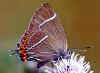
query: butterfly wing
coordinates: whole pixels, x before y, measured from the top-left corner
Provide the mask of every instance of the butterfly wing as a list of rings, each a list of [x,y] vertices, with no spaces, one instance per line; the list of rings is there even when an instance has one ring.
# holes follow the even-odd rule
[[[37,13],[38,17],[45,18],[45,21],[43,22],[48,21],[46,23],[42,24],[42,23],[39,25],[42,31],[46,33],[47,33],[50,38],[49,39],[49,44],[51,45],[56,49],[62,49],[66,48],[66,46],[67,42],[65,33],[60,21],[57,15],[52,8],[48,3],[44,3],[41,7],[41,8],[36,11],[36,15]]]
[[[63,49],[66,49],[66,46],[67,42],[63,27],[62,26],[58,17],[52,8],[48,3],[44,3],[40,8],[36,10],[34,15],[33,15],[29,24],[29,27],[28,28],[22,37],[20,45],[20,47],[23,43],[24,45],[24,47],[27,48],[28,52],[27,52],[29,56],[29,60],[36,58],[37,59],[40,61],[45,61],[52,58],[52,57],[56,55],[56,53]]]
[[[51,7],[50,5],[46,4],[44,4],[42,8],[41,6],[41,11],[37,11],[42,15],[40,16],[46,15],[47,16],[46,19],[48,19],[48,22],[42,25],[41,26],[42,31],[46,32],[50,38],[49,39],[49,44],[53,46],[53,48],[57,49],[55,50],[61,49],[65,49],[66,47],[67,42],[65,33],[60,21],[57,15]],[[44,14],[41,14],[42,11]]]

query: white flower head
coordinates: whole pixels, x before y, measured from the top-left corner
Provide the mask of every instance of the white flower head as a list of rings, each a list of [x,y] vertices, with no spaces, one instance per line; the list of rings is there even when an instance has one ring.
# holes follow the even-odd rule
[[[54,68],[50,70],[46,70],[45,72],[50,73],[93,73],[93,71],[91,69],[89,62],[85,62],[85,57],[84,56],[80,56],[77,54],[74,53],[74,52],[69,56],[71,57],[67,59],[65,58],[58,59],[55,63],[52,64],[54,64]],[[79,57],[78,58],[78,56],[79,56]]]

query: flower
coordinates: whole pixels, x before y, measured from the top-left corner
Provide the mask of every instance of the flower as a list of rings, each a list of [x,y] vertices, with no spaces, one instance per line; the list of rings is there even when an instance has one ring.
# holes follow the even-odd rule
[[[85,61],[85,56],[79,56],[79,54],[75,54],[75,52],[74,52],[70,55],[70,58],[68,58],[66,59],[66,58],[62,58],[61,56],[60,59],[57,60],[56,62],[53,62],[54,68],[51,69],[45,69],[45,71],[46,73],[93,73],[93,71],[91,70],[90,63]],[[79,57],[78,56],[79,56]]]

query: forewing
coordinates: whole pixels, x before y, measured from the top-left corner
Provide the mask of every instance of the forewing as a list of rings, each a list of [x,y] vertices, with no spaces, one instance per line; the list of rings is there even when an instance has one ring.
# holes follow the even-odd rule
[[[42,22],[39,26],[41,30],[42,31],[48,34],[49,38],[48,41],[49,39],[49,43],[53,48],[58,49],[66,49],[67,42],[65,33],[60,21],[57,15],[54,11],[52,7],[47,3],[44,3],[41,7],[41,8],[36,11],[36,13],[38,16],[39,17],[46,19],[45,20],[43,24]]]

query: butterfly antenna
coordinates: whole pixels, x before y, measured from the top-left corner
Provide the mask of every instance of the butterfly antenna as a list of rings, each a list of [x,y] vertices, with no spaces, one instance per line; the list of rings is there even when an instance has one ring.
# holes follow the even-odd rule
[[[92,47],[90,46],[85,46],[87,47],[79,48],[68,48],[68,50],[81,52],[87,52],[88,49]]]

